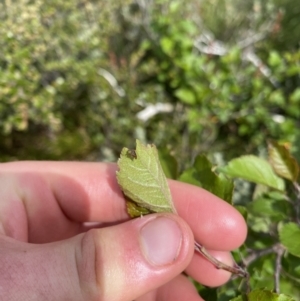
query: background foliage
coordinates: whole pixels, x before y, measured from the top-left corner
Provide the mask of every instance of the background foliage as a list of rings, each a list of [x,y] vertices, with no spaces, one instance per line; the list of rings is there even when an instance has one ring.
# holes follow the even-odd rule
[[[199,154],[191,165],[180,174],[172,172],[176,169],[176,159],[170,155],[169,157],[161,156],[162,167],[168,176],[206,189],[234,206],[243,216],[247,222],[248,228],[248,233],[246,241],[240,249],[233,252],[234,257],[238,265],[248,271],[250,277],[238,278],[235,274],[241,275],[241,270],[237,268],[231,281],[218,289],[209,288],[196,284],[201,295],[207,300],[213,301],[222,300],[243,301],[300,300],[299,288],[300,280],[300,194],[299,175],[300,165],[292,155],[288,146],[269,140],[268,145],[268,154],[266,158],[250,155],[244,155],[233,159],[223,166],[214,166],[205,155]],[[245,197],[240,196],[241,187],[237,186],[234,192],[233,179],[241,179],[247,183],[252,182],[252,191]]]
[[[161,151],[161,157],[174,161],[169,155],[170,151],[178,160],[178,165],[172,165],[169,176],[176,178],[187,168],[191,168],[198,154],[205,152],[214,163],[223,164],[235,157],[251,153],[265,157],[267,152],[266,139],[274,139],[288,145],[296,159],[300,160],[300,21],[300,5],[292,0],[193,0],[187,2],[183,0],[130,1],[56,0],[52,1],[26,0],[16,1],[0,0],[0,161],[32,159],[115,161],[123,146],[134,147],[135,138],[155,143]],[[234,196],[235,205],[243,205],[247,202],[251,203],[248,212],[259,212],[262,205],[269,214],[258,222],[259,217],[252,221],[253,227],[259,231],[250,232],[250,238],[257,238],[260,244],[252,247],[261,248],[266,246],[267,240],[260,230],[274,219],[281,220],[283,213],[272,211],[270,203],[259,201],[252,204],[254,185],[238,179]],[[293,262],[284,263],[290,269],[295,269],[293,276],[299,284],[299,259],[292,257]],[[272,275],[271,262],[263,259],[255,273],[262,269]],[[272,196],[272,204],[280,197]],[[261,286],[268,286],[267,282],[261,280]],[[234,292],[234,287],[225,289]]]
[[[63,1],[57,0],[49,2],[20,0],[16,3],[9,1],[0,1],[0,33],[1,37],[0,70],[0,150],[2,160],[27,159],[62,159],[115,160],[122,146],[134,146],[134,137],[146,141],[152,141],[159,147],[170,147],[185,163],[201,151],[221,154],[227,159],[239,154],[262,151],[266,137],[297,144],[300,112],[299,65],[299,25],[297,12],[300,12],[300,6],[289,0],[250,1],[194,0],[185,5],[184,0],[134,1]]]

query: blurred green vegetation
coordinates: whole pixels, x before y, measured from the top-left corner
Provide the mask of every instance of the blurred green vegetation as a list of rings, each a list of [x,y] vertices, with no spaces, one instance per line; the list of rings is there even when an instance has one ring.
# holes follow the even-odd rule
[[[291,0],[248,1],[228,0],[194,0],[187,3],[183,0],[133,1],[116,1],[56,0],[49,2],[34,0],[21,0],[16,2],[0,0],[0,157],[2,161],[29,159],[82,160],[102,160],[115,161],[123,146],[133,147],[136,139],[154,143],[161,149],[171,149],[184,167],[200,152],[218,154],[224,161],[241,154],[264,152],[266,139],[271,138],[293,144],[296,152],[299,139],[300,117],[300,24],[297,20],[300,12],[300,5]]]

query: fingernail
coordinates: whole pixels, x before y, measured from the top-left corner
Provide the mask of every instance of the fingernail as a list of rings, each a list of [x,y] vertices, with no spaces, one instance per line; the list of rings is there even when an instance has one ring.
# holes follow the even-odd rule
[[[140,230],[141,242],[141,246],[143,254],[150,264],[158,266],[165,265],[169,264],[175,261],[179,253],[182,241],[182,233],[181,229],[177,223],[173,220],[169,218],[163,217],[159,217],[150,221]]]

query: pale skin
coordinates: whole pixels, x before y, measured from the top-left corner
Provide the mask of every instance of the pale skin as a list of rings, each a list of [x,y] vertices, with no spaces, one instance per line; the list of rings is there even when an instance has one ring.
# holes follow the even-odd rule
[[[169,181],[171,192],[178,214],[154,214],[131,220],[126,213],[125,201],[116,180],[115,173],[117,169],[116,164],[64,162],[17,162],[0,164],[0,295],[3,300],[18,301],[52,300],[93,301],[198,301],[203,300],[185,275],[189,275],[201,283],[212,287],[222,285],[230,279],[230,273],[218,269],[194,252],[194,239],[202,244],[218,259],[228,264],[233,264],[230,251],[239,247],[245,240],[247,229],[243,218],[234,208],[215,196],[200,188],[175,181]],[[165,255],[156,252],[163,242],[167,251]],[[169,231],[167,237],[157,237],[164,227]],[[179,246],[173,253],[171,245]],[[156,248],[152,250],[152,241]]]

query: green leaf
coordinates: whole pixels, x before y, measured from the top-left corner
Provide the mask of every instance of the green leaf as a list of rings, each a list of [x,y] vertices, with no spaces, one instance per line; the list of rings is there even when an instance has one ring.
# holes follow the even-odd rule
[[[282,226],[282,227],[279,231],[280,242],[287,248],[288,252],[289,252],[295,256],[300,257],[300,226],[295,223],[290,222]]]
[[[247,204],[247,208],[250,213],[257,217],[270,218],[271,221],[278,222],[285,219],[289,218],[292,213],[294,209],[292,205],[286,201],[286,196],[277,191],[272,191],[272,193],[266,193],[255,199],[251,202]]]
[[[299,173],[299,167],[297,162],[295,158],[291,155],[289,150],[283,145],[278,144],[276,141],[271,141],[268,143],[269,159],[271,164],[276,173],[281,177],[285,178],[293,182],[297,180]]]
[[[172,39],[165,37],[163,37],[160,42],[161,44],[162,49],[165,53],[170,55],[170,53],[171,55],[173,50],[174,52],[174,41]]]
[[[167,178],[173,179],[177,179],[178,175],[178,165],[177,161],[175,157],[171,155],[167,149],[163,149],[158,151],[160,163],[165,174]]]
[[[240,295],[232,299],[229,300],[231,301],[248,301],[247,296],[245,295]]]
[[[247,221],[248,215],[248,211],[246,207],[240,205],[237,205],[233,207],[238,210],[240,214],[244,217],[245,221]]]
[[[276,175],[271,166],[267,161],[261,158],[257,157],[253,155],[244,156],[231,160],[227,165],[223,167],[218,169],[225,174],[234,178],[240,178],[256,183],[265,185],[278,190],[283,191],[284,189],[284,181]]]
[[[223,174],[217,175],[213,170],[213,166],[205,155],[198,155],[195,160],[194,164],[192,168],[187,170],[180,176],[179,180],[195,185],[199,186],[207,190],[228,202],[231,203],[232,199],[233,189],[234,188],[233,181],[227,178]]]
[[[217,293],[217,289],[214,288],[202,287],[199,291],[200,296],[206,301],[216,301],[218,300]]]
[[[300,89],[299,87],[297,88],[291,93],[290,97],[290,101],[293,103],[298,104],[299,101],[300,103]]]
[[[252,291],[246,296],[239,296],[233,299],[230,300],[232,301],[294,301],[296,300],[291,297],[283,294],[277,294],[271,291],[264,289],[257,289]]]
[[[195,94],[190,90],[192,89],[185,88],[181,88],[177,90],[176,89],[175,95],[184,103],[192,105],[196,103],[196,99]]]
[[[277,294],[271,291],[263,289],[259,289],[257,290],[253,290],[253,291],[249,293],[248,298],[249,301],[295,301],[292,297],[282,294]]]
[[[136,150],[133,151],[123,147],[120,157],[118,161],[119,171],[117,171],[117,180],[126,197],[130,199],[131,202],[127,203],[128,209],[128,213],[133,217],[147,213],[160,212],[176,212],[172,200],[166,177],[160,164],[158,153],[155,145],[144,145],[138,140],[136,140]]]
[[[274,51],[271,51],[269,55],[268,62],[272,67],[275,67],[280,65],[282,61],[282,57],[281,56],[278,52],[273,50]]]

